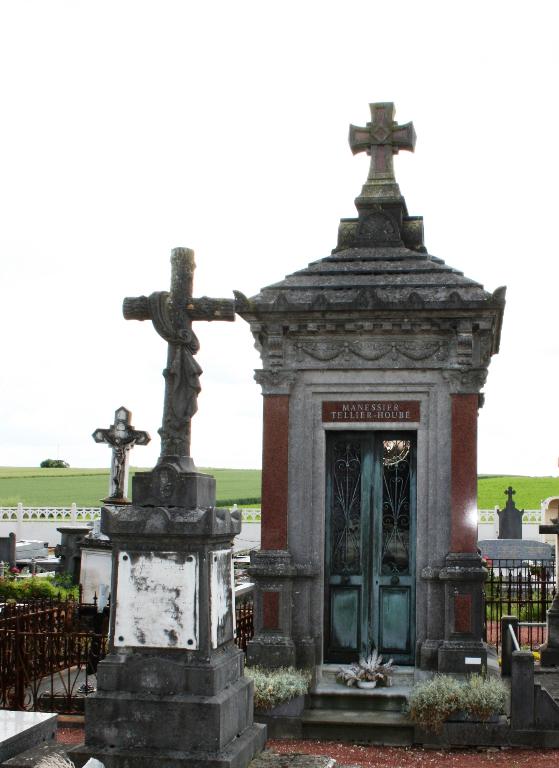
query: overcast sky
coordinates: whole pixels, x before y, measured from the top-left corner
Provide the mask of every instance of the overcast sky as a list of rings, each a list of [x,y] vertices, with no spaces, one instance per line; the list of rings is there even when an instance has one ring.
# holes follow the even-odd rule
[[[349,123],[365,125],[372,101],[395,101],[399,122],[413,121],[418,137],[415,154],[402,153],[395,159],[396,173],[411,215],[424,215],[427,249],[492,290],[508,285],[501,351],[492,361],[479,428],[479,470],[485,473],[558,474],[559,305],[557,212],[559,167],[557,144],[559,33],[552,2],[332,2],[154,1],[3,0],[0,7],[0,205],[2,368],[0,376],[0,465],[37,465],[45,457],[61,457],[74,466],[109,466],[109,450],[91,440],[93,429],[108,426],[118,405],[131,409],[135,427],[151,432],[151,446],[134,449],[132,464],[153,465],[158,453],[166,349],[150,323],[126,322],[121,315],[122,298],[169,289],[171,248],[186,245],[196,252],[195,294],[231,298],[234,287],[249,295],[332,251],[340,218],[351,216],[369,165],[365,155],[352,156],[347,141]],[[258,467],[261,459],[261,396],[252,374],[260,364],[246,323],[239,317],[235,323],[197,323],[203,389],[193,427],[193,457],[199,466]]]

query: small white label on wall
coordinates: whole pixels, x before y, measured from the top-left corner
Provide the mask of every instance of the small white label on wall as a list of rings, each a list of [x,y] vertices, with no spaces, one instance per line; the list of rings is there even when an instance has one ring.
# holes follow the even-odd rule
[[[481,665],[481,657],[465,657],[465,664],[468,665]]]

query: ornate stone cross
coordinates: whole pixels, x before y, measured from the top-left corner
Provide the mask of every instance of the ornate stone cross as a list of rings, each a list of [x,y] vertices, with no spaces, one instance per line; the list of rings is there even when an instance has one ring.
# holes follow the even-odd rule
[[[109,486],[109,496],[103,501],[113,504],[127,504],[131,503],[126,496],[128,485],[129,459],[129,452],[136,445],[147,445],[151,438],[147,432],[135,430],[131,423],[132,413],[123,407],[119,407],[115,412],[114,423],[107,429],[100,428],[95,430],[92,436],[97,443],[105,443],[112,447],[112,456]]]
[[[186,248],[175,248],[171,256],[171,283],[170,292],[155,292],[148,296],[123,299],[123,314],[126,319],[151,320],[157,333],[168,342],[167,366],[163,372],[165,380],[165,394],[162,425],[158,431],[161,437],[161,453],[158,464],[169,463],[184,471],[194,471],[194,464],[190,456],[191,419],[197,409],[197,397],[200,391],[199,377],[203,371],[194,358],[199,348],[199,342],[192,328],[192,320],[211,320],[235,321],[235,299],[193,298],[194,251]]]
[[[512,498],[516,493],[516,491],[511,487],[513,486],[509,486],[504,492],[504,493],[507,497],[507,507],[510,505],[514,506],[513,498]]]
[[[394,119],[395,110],[393,102],[383,102],[370,104],[372,120],[363,127],[350,126],[349,141],[353,155],[366,150],[371,159],[368,179],[362,190],[361,196],[366,198],[393,199],[400,197],[399,189],[395,179],[393,165],[393,155],[398,153],[400,149],[414,151],[416,136],[412,122],[399,126]]]

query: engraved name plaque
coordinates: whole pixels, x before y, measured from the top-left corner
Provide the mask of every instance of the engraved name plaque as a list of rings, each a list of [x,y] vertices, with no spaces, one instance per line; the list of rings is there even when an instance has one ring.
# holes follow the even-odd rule
[[[342,422],[346,423],[355,422],[420,422],[420,401],[372,400],[365,400],[347,401],[323,401],[322,406],[322,421],[330,423],[335,422]]]

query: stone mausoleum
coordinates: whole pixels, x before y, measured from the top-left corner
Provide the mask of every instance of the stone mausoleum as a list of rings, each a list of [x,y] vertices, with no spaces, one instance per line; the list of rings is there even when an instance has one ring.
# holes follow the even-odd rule
[[[487,651],[482,639],[482,585],[485,575],[477,549],[477,423],[489,361],[498,352],[506,289],[490,291],[425,250],[421,217],[410,215],[393,173],[393,154],[415,148],[413,124],[397,125],[392,103],[371,104],[371,122],[349,130],[352,153],[367,152],[371,171],[356,201],[357,217],[340,221],[338,242],[331,254],[269,286],[250,299],[237,302],[237,310],[250,325],[263,365],[255,374],[263,393],[262,549],[252,557],[251,569],[256,585],[256,634],[248,649],[249,661],[274,666],[292,664],[308,666],[350,662],[376,649],[399,664],[444,671],[475,671],[487,662]]]

